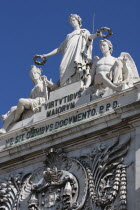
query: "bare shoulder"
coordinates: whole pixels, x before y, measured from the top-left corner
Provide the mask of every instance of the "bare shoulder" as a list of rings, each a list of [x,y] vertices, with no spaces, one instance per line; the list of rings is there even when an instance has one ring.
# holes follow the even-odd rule
[[[93,64],[95,61],[96,63],[101,59],[97,56],[94,56],[93,60]]]
[[[100,59],[98,56],[94,56],[93,61],[93,65],[92,66],[93,68],[96,67],[97,64]]]

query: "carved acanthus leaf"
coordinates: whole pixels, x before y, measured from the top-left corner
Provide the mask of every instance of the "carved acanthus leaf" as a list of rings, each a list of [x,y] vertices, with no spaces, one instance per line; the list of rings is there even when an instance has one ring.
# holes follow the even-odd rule
[[[122,209],[126,209],[126,203],[127,205],[126,198],[126,168],[127,166],[123,164],[123,157],[127,154],[129,146],[130,140],[130,139],[127,140],[120,144],[119,138],[110,146],[106,146],[102,144],[95,148],[93,150],[91,153],[81,157],[81,162],[84,166],[86,169],[88,178],[89,188],[89,193],[91,198],[94,205],[99,206],[102,208],[109,208],[114,201],[119,193],[120,205]]]
[[[64,169],[69,170],[71,166],[71,160],[66,157],[66,153],[64,153],[62,149],[55,149],[53,148],[49,150],[50,151],[46,153],[46,159],[45,163],[47,166],[48,167],[52,167],[50,168],[56,167],[57,164],[57,168],[62,169]]]

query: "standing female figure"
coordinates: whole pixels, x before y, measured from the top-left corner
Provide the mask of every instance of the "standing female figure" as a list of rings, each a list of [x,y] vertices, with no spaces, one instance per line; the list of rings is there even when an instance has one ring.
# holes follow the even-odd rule
[[[40,54],[41,58],[46,58],[52,56],[61,52],[63,55],[60,66],[60,85],[61,87],[66,85],[77,81],[80,80],[83,75],[82,70],[86,71],[86,69],[89,73],[89,67],[91,66],[92,54],[92,41],[96,36],[97,38],[97,34],[92,34],[91,36],[88,30],[82,28],[82,20],[79,15],[75,14],[71,14],[69,18],[69,23],[73,26],[74,30],[73,32],[67,35],[66,39],[62,42],[60,46],[51,52],[47,54],[41,55]]]

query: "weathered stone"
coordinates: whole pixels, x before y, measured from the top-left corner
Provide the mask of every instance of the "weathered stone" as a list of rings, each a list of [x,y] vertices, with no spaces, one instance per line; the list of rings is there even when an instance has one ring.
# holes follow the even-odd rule
[[[96,209],[101,210],[113,210],[117,209],[138,210],[140,205],[140,150],[140,83],[138,80],[137,70],[133,61],[130,55],[125,53],[121,53],[121,58],[115,58],[110,55],[111,44],[108,40],[101,41],[101,47],[103,54],[103,58],[99,59],[96,57],[96,71],[96,77],[93,76],[91,70],[91,60],[87,60],[92,53],[87,51],[91,46],[91,40],[98,36],[103,36],[102,31],[107,30],[111,36],[110,29],[104,28],[99,29],[97,33],[92,35],[85,29],[80,28],[81,20],[78,15],[70,15],[70,21],[75,30],[67,36],[66,41],[76,38],[74,45],[77,44],[76,52],[78,52],[78,63],[74,62],[76,57],[75,53],[70,65],[65,65],[65,70],[66,74],[60,76],[60,86],[49,81],[45,78],[40,76],[41,70],[34,66],[33,79],[37,86],[31,91],[42,88],[43,96],[37,95],[28,99],[20,99],[17,107],[12,107],[10,112],[2,117],[5,124],[8,115],[10,123],[7,127],[3,126],[2,134],[0,138],[0,209],[17,210],[43,210],[47,209],[60,210],[92,210]],[[115,67],[119,74],[112,79],[120,79],[121,72],[128,61],[130,65],[121,79],[127,81],[124,86],[123,90],[111,81],[105,72],[111,73]],[[106,85],[108,90],[100,89],[96,92],[95,84],[89,87],[92,80],[96,80],[98,85]],[[36,56],[44,59],[59,52],[59,48],[50,53],[42,56]],[[46,87],[50,87],[53,91],[48,93],[44,91]],[[60,48],[66,48],[68,43],[63,43]],[[87,52],[81,50],[82,45]],[[132,70],[129,76],[127,70]],[[132,79],[132,85],[129,85],[130,79]],[[34,113],[34,107],[39,111]],[[25,114],[25,108],[29,110]],[[72,66],[74,63],[76,68]],[[66,55],[64,55],[63,62]]]

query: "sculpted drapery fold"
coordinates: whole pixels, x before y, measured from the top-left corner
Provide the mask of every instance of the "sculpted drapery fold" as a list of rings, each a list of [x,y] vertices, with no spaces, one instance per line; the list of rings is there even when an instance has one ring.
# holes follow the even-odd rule
[[[92,42],[88,48],[87,45],[88,38],[90,34],[88,30],[84,29],[77,29],[79,30],[75,30],[71,33],[67,35],[66,39],[62,43],[59,48],[63,55],[63,57],[60,66],[60,83],[62,87],[66,82],[67,82],[69,78],[74,77],[73,79],[77,80],[77,73],[78,65],[82,66],[83,68],[86,64],[91,62],[92,56]],[[85,55],[86,53],[86,57]]]

